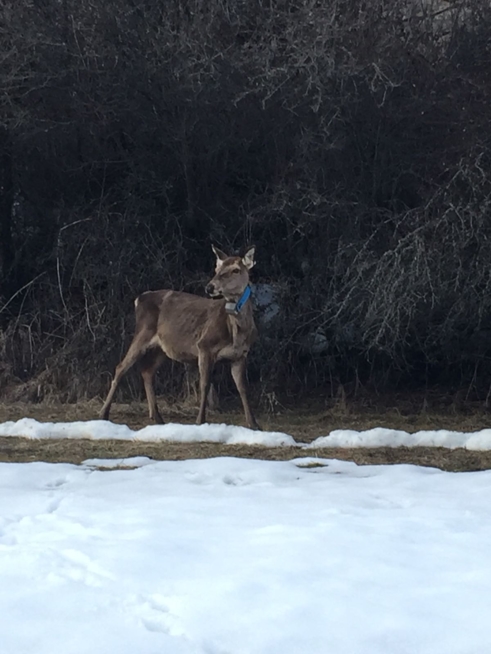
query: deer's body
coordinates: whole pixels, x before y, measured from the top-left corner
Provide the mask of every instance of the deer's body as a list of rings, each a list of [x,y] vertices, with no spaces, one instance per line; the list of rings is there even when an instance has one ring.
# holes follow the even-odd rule
[[[108,419],[113,397],[121,377],[139,359],[149,407],[149,417],[157,422],[163,422],[156,404],[153,386],[154,374],[166,357],[181,362],[198,361],[200,376],[200,406],[197,423],[204,423],[206,416],[206,403],[212,369],[216,361],[229,360],[233,377],[242,400],[248,426],[257,430],[258,426],[248,403],[245,373],[245,362],[250,349],[257,336],[251,300],[247,300],[238,312],[231,311],[243,294],[249,283],[249,270],[254,264],[254,248],[243,257],[229,257],[214,248],[217,258],[216,274],[207,287],[208,294],[224,298],[218,301],[186,293],[169,290],[149,291],[139,296],[135,302],[136,325],[134,338],[125,357],[118,366],[106,401],[101,411],[101,418]]]
[[[232,361],[242,358],[247,355],[257,335],[250,302],[246,303],[239,315],[235,317],[227,314],[225,308],[226,300],[212,300],[187,293],[167,290],[145,292],[135,300],[136,323],[141,323],[149,316],[145,328],[151,338],[149,347],[160,347],[164,354],[171,359],[181,362],[196,361],[199,357],[199,349],[205,347],[214,361],[226,359]]]

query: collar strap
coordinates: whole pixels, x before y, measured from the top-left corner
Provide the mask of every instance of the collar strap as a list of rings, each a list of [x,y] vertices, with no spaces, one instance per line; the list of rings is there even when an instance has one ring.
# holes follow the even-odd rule
[[[236,303],[232,302],[226,302],[225,309],[228,315],[238,315],[242,308],[249,298],[251,294],[251,289],[249,284],[245,289],[242,295]]]

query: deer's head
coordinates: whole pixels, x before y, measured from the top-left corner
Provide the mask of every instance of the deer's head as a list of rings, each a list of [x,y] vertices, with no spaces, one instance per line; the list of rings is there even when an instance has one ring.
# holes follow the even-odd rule
[[[235,302],[241,297],[249,282],[249,272],[255,263],[254,259],[255,247],[249,248],[243,257],[237,256],[229,256],[214,246],[212,244],[212,249],[216,256],[216,262],[215,275],[206,286],[206,291],[210,297],[215,298],[223,297],[229,302]]]

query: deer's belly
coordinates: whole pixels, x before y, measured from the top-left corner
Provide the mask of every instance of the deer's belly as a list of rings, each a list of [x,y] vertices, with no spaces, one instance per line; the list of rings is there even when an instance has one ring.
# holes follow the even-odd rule
[[[158,343],[163,351],[170,359],[181,362],[187,362],[196,360],[198,357],[198,349],[196,343],[191,341],[187,342],[180,339],[165,338],[159,337],[158,339]]]

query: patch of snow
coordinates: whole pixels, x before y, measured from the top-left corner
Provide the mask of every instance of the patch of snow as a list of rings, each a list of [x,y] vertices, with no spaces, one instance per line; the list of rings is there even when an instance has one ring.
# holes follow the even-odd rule
[[[121,425],[102,420],[66,423],[44,423],[28,418],[24,418],[19,421],[0,423],[0,436],[18,436],[35,439],[42,439],[47,438],[54,439],[129,440],[147,442],[208,442],[228,444],[237,444],[260,445],[271,447],[286,446],[292,446],[296,444],[293,438],[286,434],[275,432],[262,432],[248,429],[244,427],[222,424],[187,425],[169,423],[162,425],[153,425],[134,431],[125,425]]]
[[[60,422],[56,423],[42,422],[29,418],[24,418],[14,422],[10,421],[0,424],[0,436],[16,436],[35,439],[86,439],[97,440],[102,439],[133,440],[135,433],[128,426],[111,423],[103,420],[85,421],[79,421],[66,423]]]
[[[265,326],[270,324],[274,318],[278,317],[280,310],[280,306],[278,300],[280,293],[279,289],[272,284],[268,283],[257,283],[251,285],[254,304],[259,311],[259,321]]]
[[[98,458],[83,460],[82,465],[91,468],[104,468],[108,469],[119,468],[136,468],[151,464],[155,462],[153,459],[143,456],[139,456],[135,457],[130,457],[118,459],[104,459]]]
[[[419,431],[412,434],[402,431],[383,428],[375,428],[366,431],[338,430],[333,431],[327,436],[319,437],[306,447],[311,448],[318,448],[341,447],[345,448],[368,447],[416,447],[420,446],[433,447],[442,447],[450,449],[462,448],[470,450],[491,450],[491,429],[486,429],[473,433],[465,433],[447,430],[425,431]]]
[[[320,354],[328,351],[329,347],[329,342],[325,333],[323,329],[319,327],[315,330],[308,333],[305,337],[304,341],[305,349],[317,354]]]
[[[204,460],[150,462],[135,469],[106,472],[92,468],[104,460],[81,466],[41,463],[0,465],[0,647],[2,654],[85,654],[136,654],[272,654],[323,654],[471,654],[491,651],[489,609],[491,598],[491,472],[453,474],[414,466],[358,466],[353,463],[312,458],[281,462],[221,458]]]

